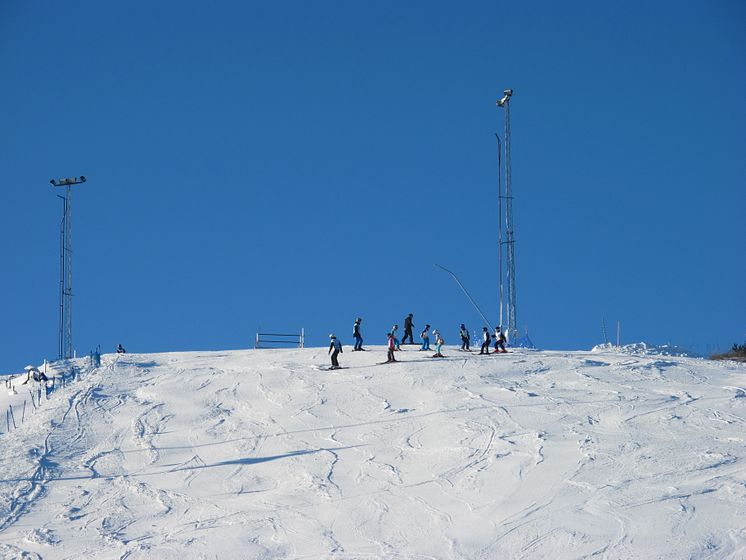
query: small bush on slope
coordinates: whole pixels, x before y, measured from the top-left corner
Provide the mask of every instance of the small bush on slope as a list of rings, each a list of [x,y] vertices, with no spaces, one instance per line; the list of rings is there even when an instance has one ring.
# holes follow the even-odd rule
[[[742,361],[746,362],[746,342],[743,344],[734,344],[730,352],[725,353],[721,354],[716,354],[710,357],[715,360],[729,360]]]

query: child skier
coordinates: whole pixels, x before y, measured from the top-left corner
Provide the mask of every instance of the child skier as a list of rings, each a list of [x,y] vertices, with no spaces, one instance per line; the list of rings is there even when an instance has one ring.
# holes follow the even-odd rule
[[[460,335],[462,343],[461,350],[470,351],[469,334],[468,330],[463,323],[460,326]]]
[[[398,338],[397,339],[398,324],[394,324],[392,328],[391,333],[393,337],[395,346],[395,350],[398,351],[400,350],[400,342]]]
[[[444,341],[441,335],[437,329],[433,331],[433,335],[435,336],[436,352],[432,357],[446,357],[441,353],[441,349],[444,343]]]
[[[328,354],[331,354],[331,364],[330,369],[340,369],[341,367],[338,361],[338,354],[342,352],[342,343],[338,340],[334,334],[330,334],[330,345]]]
[[[483,336],[482,343],[480,351],[480,355],[485,354],[489,355],[489,349],[491,341],[491,337],[487,327],[483,327]]]
[[[420,351],[429,351],[430,349],[429,331],[430,325],[428,324],[421,333],[420,337],[423,341]]]
[[[495,341],[494,346],[496,354],[497,352],[508,353],[504,345],[506,341],[506,338],[502,332],[500,327],[496,325],[494,337]],[[499,347],[502,350],[498,350]]]
[[[394,357],[395,345],[393,333],[389,332],[387,336],[388,336],[387,349],[387,361],[384,363],[389,363],[398,361]]]
[[[360,324],[362,319],[358,317],[355,321],[353,328],[353,336],[355,340],[353,351],[363,351],[364,349],[362,348],[363,340],[360,330]]]

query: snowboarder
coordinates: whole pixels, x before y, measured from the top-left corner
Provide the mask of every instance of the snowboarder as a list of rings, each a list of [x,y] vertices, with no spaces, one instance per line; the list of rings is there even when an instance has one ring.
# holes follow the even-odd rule
[[[358,317],[355,321],[353,329],[353,336],[355,340],[353,351],[363,351],[364,349],[362,348],[363,340],[360,330],[360,324],[362,319]]]
[[[396,362],[397,361],[394,357],[395,346],[394,337],[391,331],[388,335],[387,350],[388,350],[386,363]]]
[[[460,335],[462,343],[461,350],[471,351],[470,350],[469,333],[467,329],[464,324],[460,324]]]
[[[120,342],[118,345],[116,349],[116,353],[119,354],[123,354],[127,352]]]
[[[485,354],[489,355],[489,349],[491,341],[491,337],[487,327],[483,327],[483,336],[482,343],[480,351],[480,355]]]
[[[343,352],[341,343],[334,334],[329,334],[330,341],[330,345],[328,354],[331,354],[331,364],[330,369],[340,369],[340,365],[338,361],[338,354]]]
[[[495,332],[494,336],[495,340],[494,347],[496,353],[500,352],[507,353],[505,346],[506,338],[499,326],[495,326]],[[502,350],[498,350],[499,347]]]
[[[391,333],[393,337],[395,346],[395,350],[398,351],[400,350],[400,342],[398,338],[397,339],[398,324],[394,324],[391,330]]]
[[[423,341],[420,351],[430,351],[430,346],[429,331],[430,325],[428,324],[421,333],[420,337]]]
[[[431,357],[445,357],[441,352],[442,347],[444,343],[444,341],[441,335],[437,329],[432,332],[435,338],[436,349],[436,353]]]
[[[413,322],[413,314],[409,313],[404,322],[404,335],[401,342],[402,344],[406,344],[407,337],[410,341],[409,344],[414,344],[413,337],[413,333],[412,331],[414,327]]]

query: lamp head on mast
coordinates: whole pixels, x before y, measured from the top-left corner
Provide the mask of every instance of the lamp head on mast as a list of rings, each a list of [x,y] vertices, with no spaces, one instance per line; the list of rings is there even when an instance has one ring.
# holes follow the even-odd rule
[[[507,102],[512,95],[514,90],[510,89],[506,89],[505,91],[504,89],[504,95],[501,99],[496,102],[497,107],[503,107]]]
[[[86,182],[87,178],[81,175],[80,177],[65,178],[58,180],[52,179],[49,181],[51,185],[56,187],[63,186],[70,186]]]

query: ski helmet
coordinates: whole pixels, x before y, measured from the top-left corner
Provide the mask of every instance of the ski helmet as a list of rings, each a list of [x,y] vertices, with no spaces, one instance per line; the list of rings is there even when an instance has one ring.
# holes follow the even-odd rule
[[[336,337],[333,333],[329,335],[330,340],[331,339],[336,338]]]

